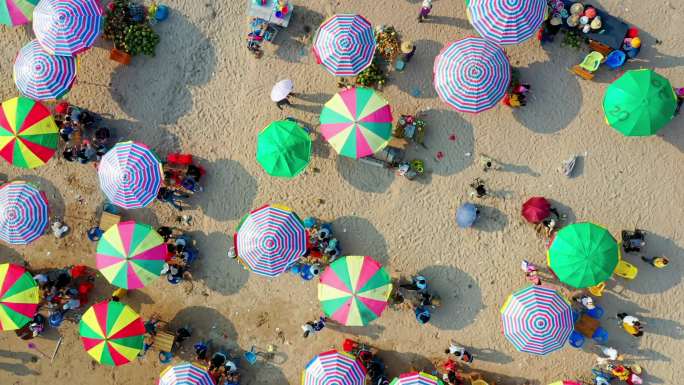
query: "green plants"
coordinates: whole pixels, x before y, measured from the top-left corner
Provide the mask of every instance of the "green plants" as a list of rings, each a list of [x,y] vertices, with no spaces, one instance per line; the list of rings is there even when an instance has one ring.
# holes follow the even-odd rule
[[[359,74],[356,79],[356,84],[366,87],[374,87],[376,86],[380,88],[383,87],[387,80],[387,76],[385,72],[380,68],[379,63],[380,58],[376,55],[371,65]]]
[[[576,49],[579,49],[582,40],[578,32],[574,30],[569,30],[571,31],[566,32],[564,36],[564,38],[561,44],[561,45],[568,46],[572,47]]]
[[[112,41],[115,47],[120,50],[124,50],[124,42],[127,28],[134,23],[129,12],[128,1],[126,0],[114,0],[109,6],[104,18],[104,26],[102,35],[103,39]]]
[[[124,48],[126,52],[133,56],[140,54],[144,54],[150,56],[155,56],[155,49],[160,40],[159,35],[147,24],[134,24],[127,28],[124,40]]]

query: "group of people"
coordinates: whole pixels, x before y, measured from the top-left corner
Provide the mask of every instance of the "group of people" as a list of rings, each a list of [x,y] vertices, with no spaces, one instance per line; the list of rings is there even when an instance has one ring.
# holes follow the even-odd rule
[[[208,371],[215,384],[220,385],[238,385],[240,380],[240,375],[237,364],[230,356],[229,354],[221,350],[214,352],[210,359],[209,357],[210,342],[198,342],[194,347],[197,361],[203,363],[208,366]]]
[[[97,123],[100,119],[97,115],[83,108],[71,105],[67,102],[61,102],[55,106],[55,121],[59,129],[60,138],[65,142],[65,146],[62,155],[64,159],[70,162],[77,161],[84,164],[94,161],[99,161],[108,150],[110,135],[109,129],[105,127],[98,127]]]
[[[512,82],[507,93],[504,96],[502,103],[512,108],[518,108],[526,105],[526,99],[531,87],[529,84],[525,84],[517,82]]]
[[[191,280],[192,277],[190,271],[191,265],[198,257],[198,251],[195,247],[193,239],[188,235],[176,228],[167,226],[157,228],[157,232],[161,235],[165,242],[167,247],[167,258],[163,268],[161,274],[166,276],[168,282],[172,284],[177,284],[183,280]]]
[[[173,153],[168,155],[166,161],[163,165],[164,177],[164,184],[160,189],[157,195],[157,199],[162,202],[167,203],[179,211],[183,210],[182,202],[191,197],[193,193],[204,191],[200,184],[200,180],[205,173],[205,169],[198,164],[194,163],[192,154],[183,154]]]
[[[417,321],[421,324],[427,324],[431,319],[432,311],[438,308],[441,304],[441,300],[439,296],[429,290],[427,280],[424,276],[418,275],[414,275],[409,282],[402,282],[401,278],[396,285],[393,285],[393,290],[390,296],[390,301],[391,305],[396,306],[408,303],[413,310]]]
[[[466,385],[465,375],[458,368],[458,362],[470,364],[474,361],[473,355],[463,347],[456,344],[452,341],[447,349],[445,349],[445,354],[449,355],[443,366],[444,368],[444,372],[442,378],[446,385]],[[454,358],[450,357],[454,355]]]
[[[370,379],[369,385],[388,385],[390,381],[385,372],[385,364],[378,356],[378,350],[350,339],[345,339],[343,343],[343,350],[355,356],[364,367],[366,371],[367,378]]]

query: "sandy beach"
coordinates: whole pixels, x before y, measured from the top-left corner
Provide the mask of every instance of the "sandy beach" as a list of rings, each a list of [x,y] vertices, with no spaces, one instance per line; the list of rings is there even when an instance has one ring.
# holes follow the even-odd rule
[[[247,30],[246,2],[168,0],[170,19],[154,27],[162,38],[155,57],[136,57],[130,66],[119,66],[108,58],[109,44],[101,41],[80,60],[77,82],[65,100],[103,115],[117,138],[144,142],[160,154],[182,151],[194,154],[207,171],[203,191],[190,199],[193,222],[186,230],[197,240],[201,258],[193,267],[194,282],[171,287],[164,278],[127,296],[124,301],[145,317],[157,312],[174,327],[190,324],[195,333],[173,360],[192,359],[192,342],[207,338],[236,352],[275,345],[277,352],[272,360],[242,365],[244,384],[299,384],[302,369],[316,353],[339,347],[349,335],[380,349],[390,375],[431,366],[445,358],[444,350],[451,339],[471,348],[476,358],[473,368],[501,384],[547,384],[560,379],[589,378],[596,350],[590,341],[582,350],[566,347],[543,358],[519,352],[502,335],[499,309],[509,293],[528,284],[519,268],[522,258],[545,265],[545,243],[520,215],[521,204],[530,196],[544,196],[569,217],[566,222],[591,221],[606,227],[618,239],[621,230],[639,228],[648,231],[645,255],[666,255],[672,262],[668,269],[656,270],[632,254],[623,257],[640,269],[636,280],[612,279],[599,303],[607,310],[601,325],[610,333],[609,343],[644,368],[644,384],[684,384],[684,370],[677,355],[684,349],[683,285],[684,237],[681,224],[684,217],[684,120],[681,115],[653,137],[626,137],[605,124],[601,103],[605,88],[618,74],[605,69],[592,81],[583,80],[568,71],[586,53],[554,43],[541,48],[536,40],[505,48],[511,63],[533,87],[527,106],[518,110],[500,106],[478,115],[458,113],[441,101],[432,85],[433,60],[445,43],[476,33],[467,21],[463,1],[435,0],[430,22],[416,23],[419,0],[296,0],[292,22],[257,61],[244,47]],[[428,127],[425,148],[412,146],[410,153],[426,161],[427,176],[413,182],[386,170],[341,157],[323,140],[314,141],[314,158],[305,173],[290,181],[269,177],[255,160],[256,133],[272,121],[292,116],[315,128],[323,104],[338,91],[334,77],[314,62],[304,28],[316,29],[327,16],[337,13],[360,13],[376,25],[392,25],[418,48],[404,72],[392,72],[382,92],[396,116],[423,110]],[[422,273],[444,300],[429,325],[418,325],[411,311],[388,310],[369,326],[356,328],[334,326],[303,340],[300,325],[321,315],[315,281],[306,282],[289,273],[274,280],[251,274],[226,256],[237,221],[251,209],[270,203],[286,204],[303,217],[312,216],[331,222],[346,255],[372,255],[396,277]],[[46,166],[26,171],[0,161],[0,174],[34,183],[48,195],[52,216],[63,218],[72,228],[70,235],[58,240],[49,233],[27,247],[0,246],[0,262],[28,261],[33,269],[82,264],[94,266],[95,245],[84,233],[97,222],[95,214],[103,199],[94,166],[66,162],[57,154]],[[66,322],[32,342],[50,357],[60,335],[64,339],[52,363],[10,332],[0,333],[0,384],[17,385],[44,383],[78,385],[155,384],[163,366],[152,351],[144,359],[116,368],[98,365],[84,352],[75,323]],[[597,5],[641,30],[643,45],[639,58],[625,68],[652,68],[677,87],[684,87],[684,3],[675,1],[601,0]],[[18,95],[11,75],[16,52],[33,37],[30,28],[0,26],[0,97],[4,100]],[[480,202],[483,216],[473,229],[460,229],[455,222],[455,211],[468,197],[468,184],[476,177],[484,178],[493,194]],[[178,212],[157,201],[149,207],[125,212],[124,217],[156,225],[174,225]],[[282,112],[268,98],[274,82],[290,77],[301,96]],[[637,340],[623,331],[614,316],[622,311],[639,316],[646,324],[645,335]],[[503,163],[503,170],[483,173],[477,158],[484,153]],[[579,154],[575,178],[567,178],[558,172],[562,160]],[[99,277],[92,300],[107,299],[114,287]]]

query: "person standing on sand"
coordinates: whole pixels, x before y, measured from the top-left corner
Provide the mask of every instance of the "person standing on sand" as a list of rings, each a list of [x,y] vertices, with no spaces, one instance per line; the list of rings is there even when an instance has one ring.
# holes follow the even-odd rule
[[[420,10],[418,18],[418,23],[422,22],[427,19],[429,14],[430,14],[432,7],[432,0],[423,0]]]
[[[473,355],[464,348],[464,347],[456,345],[452,340],[449,346],[445,351],[446,354],[452,354],[458,358],[462,361],[466,363],[473,363],[474,359]]]
[[[669,264],[669,260],[665,257],[648,257],[642,256],[641,259],[645,262],[656,268],[663,268],[667,266]]]
[[[623,328],[626,331],[631,335],[635,337],[641,337],[643,334],[643,327],[637,317],[629,315],[626,313],[618,313],[617,316],[620,321]]]
[[[297,97],[297,94],[293,92],[293,84],[292,80],[288,79],[284,79],[276,83],[273,87],[270,95],[271,99],[276,105],[282,111],[284,106],[290,106],[292,105],[289,99],[290,96]]]

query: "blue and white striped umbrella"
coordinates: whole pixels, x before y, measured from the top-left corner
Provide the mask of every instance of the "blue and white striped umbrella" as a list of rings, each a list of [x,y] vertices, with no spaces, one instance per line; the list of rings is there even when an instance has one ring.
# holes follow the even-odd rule
[[[346,352],[342,352],[335,350],[320,353],[309,362],[302,374],[301,385],[364,385],[366,380],[366,370],[359,360],[354,356]]]
[[[32,185],[22,181],[14,181],[5,184],[0,187],[0,239],[7,243],[17,245],[25,245],[30,243],[40,237],[45,231],[48,226],[49,218],[48,201],[44,194]]]
[[[65,56],[77,55],[91,47],[101,32],[103,22],[102,11],[97,0],[41,0],[33,12],[33,30],[38,40],[45,50],[54,55]]]
[[[372,63],[376,47],[376,43],[373,29],[371,24],[364,16],[353,14],[339,14],[331,17],[321,24],[314,41],[313,50],[318,62],[324,66],[334,76],[344,77],[357,75]]]
[[[435,60],[433,72],[434,76],[434,86],[440,98],[446,103],[455,109],[462,112],[478,113],[493,108],[504,96],[511,81],[511,71],[509,62],[503,49],[495,43],[478,37],[468,37],[451,43],[444,47]]]
[[[41,47],[37,40],[33,40],[20,49],[15,61],[13,74],[16,86],[22,94],[35,100],[52,100],[60,98],[68,93],[76,77],[76,71],[77,67],[75,58],[51,55]]]
[[[214,383],[206,368],[202,366],[192,363],[185,362],[174,366],[170,366],[163,370],[161,374],[157,385],[214,385]]]
[[[260,275],[271,277],[278,276],[285,271],[306,252],[306,240],[307,234],[302,221],[290,208],[278,205],[267,205],[251,212],[244,217],[238,225],[234,238],[236,254],[251,270]]]
[[[545,355],[561,348],[567,343],[568,339],[574,328],[572,310],[569,302],[555,290],[539,286],[529,286],[510,295],[501,309],[504,335],[514,346],[518,351],[541,355]]]
[[[101,188],[111,203],[117,206],[128,209],[145,207],[155,200],[160,188],[163,176],[161,164],[156,155],[145,145],[140,142],[119,142],[103,156],[98,168],[98,174]]]
[[[471,0],[468,9],[470,22],[481,36],[502,45],[508,45],[520,43],[534,36],[540,28],[545,18],[547,7],[547,0]]]

